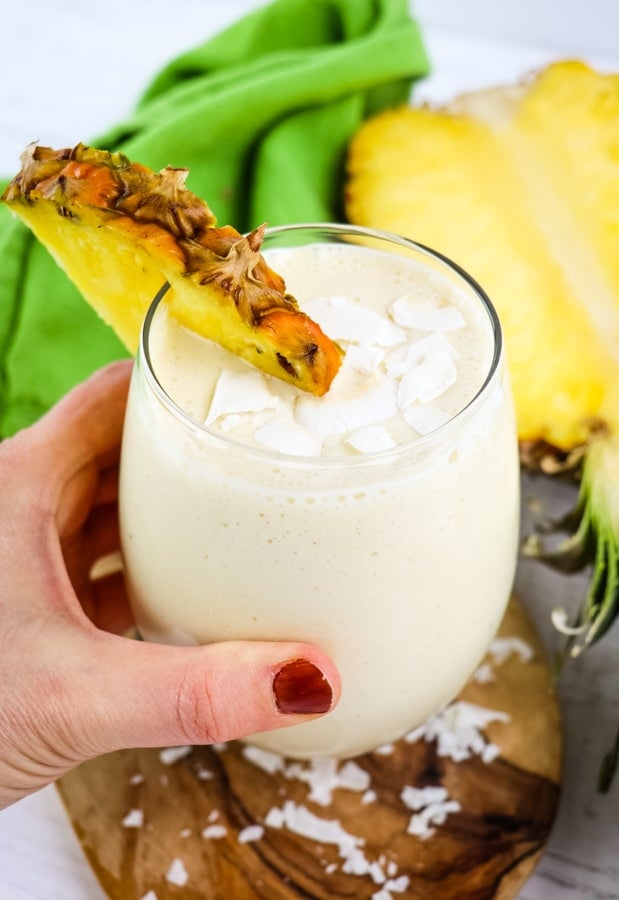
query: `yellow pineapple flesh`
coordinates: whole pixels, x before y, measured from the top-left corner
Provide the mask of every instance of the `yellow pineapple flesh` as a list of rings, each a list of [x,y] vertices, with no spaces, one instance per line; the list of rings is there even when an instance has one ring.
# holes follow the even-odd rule
[[[451,256],[484,286],[498,310],[503,325],[521,440],[542,440],[565,450],[585,441],[597,421],[605,393],[619,369],[619,77],[600,75],[578,61],[556,63],[521,85],[484,91],[461,97],[445,109],[403,107],[378,116],[360,129],[350,149],[345,209],[353,222],[403,233]]]
[[[184,187],[187,170],[168,168],[158,174],[119,155],[81,145],[63,150],[32,146],[24,153],[22,169],[6,189],[2,199],[28,225],[78,287],[83,296],[114,329],[130,351],[136,351],[143,319],[151,300],[166,281],[172,286],[165,301],[179,322],[204,337],[215,341],[261,370],[319,396],[327,391],[341,363],[341,349],[306,315],[286,291],[283,279],[269,268],[260,252],[264,226],[244,236],[230,226],[218,227],[209,206]]]

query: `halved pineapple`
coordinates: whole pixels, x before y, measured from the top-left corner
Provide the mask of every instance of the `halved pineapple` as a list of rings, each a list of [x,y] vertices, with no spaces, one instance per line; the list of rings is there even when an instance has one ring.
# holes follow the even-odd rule
[[[260,253],[264,226],[244,237],[231,226],[218,227],[209,206],[184,187],[188,170],[169,168],[157,174],[117,153],[109,153],[80,144],[71,149],[57,150],[36,146],[29,147],[22,158],[23,167],[1,198],[27,223],[88,300],[132,352],[136,350],[144,314],[158,289],[167,281],[172,288],[165,297],[172,313],[183,325],[215,341],[263,371],[287,381],[301,389],[320,396],[327,391],[341,363],[341,351],[286,293],[284,280],[269,268]]]
[[[573,654],[600,637],[619,614],[619,76],[598,74],[582,62],[556,62],[524,83],[463,96],[445,109],[403,107],[383,113],[363,125],[351,143],[345,196],[348,216],[355,223],[399,232],[445,252],[483,284],[501,316],[515,398],[520,438],[531,459],[531,444],[551,445],[567,453],[580,446],[585,448],[582,485],[577,514],[563,521],[575,529],[560,552],[545,558],[563,568],[595,564],[591,586],[571,630],[568,646]],[[583,451],[570,457],[583,460]]]
[[[599,75],[580,62],[555,63],[527,83],[462,96],[445,109],[403,107],[377,116],[360,129],[350,147],[346,210],[351,221],[402,233],[439,249],[461,264],[484,286],[499,311],[505,335],[521,440],[543,440],[565,450],[586,440],[597,419],[608,384],[617,377],[619,365],[619,77]]]

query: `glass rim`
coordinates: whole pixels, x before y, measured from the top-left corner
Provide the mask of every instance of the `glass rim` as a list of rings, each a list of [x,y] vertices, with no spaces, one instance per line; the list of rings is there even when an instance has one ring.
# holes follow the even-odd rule
[[[390,462],[412,451],[422,451],[441,440],[470,417],[487,393],[496,376],[503,354],[503,334],[498,314],[488,295],[478,282],[463,268],[444,254],[412,239],[387,231],[343,223],[327,223],[315,222],[275,226],[265,229],[263,243],[281,234],[295,232],[320,232],[338,236],[357,236],[398,245],[438,261],[465,282],[480,302],[488,317],[493,340],[493,352],[485,379],[471,399],[446,422],[430,432],[388,449],[353,456],[342,454],[307,456],[289,454],[237,440],[193,418],[169,395],[157,377],[151,356],[148,341],[152,322],[159,306],[171,286],[167,281],[160,287],[150,304],[141,327],[138,351],[138,365],[143,360],[147,383],[161,404],[190,432],[203,434],[220,445],[254,458],[280,466],[326,468],[350,468]]]

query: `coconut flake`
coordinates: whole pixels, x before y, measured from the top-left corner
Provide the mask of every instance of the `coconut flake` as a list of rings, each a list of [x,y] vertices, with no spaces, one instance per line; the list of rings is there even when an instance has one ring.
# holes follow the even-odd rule
[[[160,761],[165,765],[171,765],[190,754],[193,748],[190,746],[179,746],[175,747],[166,748],[160,751],[159,756]]]
[[[385,358],[385,352],[382,348],[371,346],[360,346],[352,344],[345,347],[345,355],[342,363],[343,367],[351,369],[362,374],[371,374],[377,371],[379,367]]]
[[[369,379],[354,392],[347,388],[337,390],[335,384],[325,396],[318,398],[304,396],[297,399],[295,417],[300,424],[323,435],[346,434],[366,426],[379,424],[388,420],[398,413],[396,398],[397,387],[394,381]]]
[[[426,302],[417,301],[404,296],[396,300],[389,309],[390,314],[397,325],[407,328],[431,331],[449,331],[458,330],[466,326],[466,322],[461,312],[457,307],[450,305],[437,306]]]
[[[394,448],[396,444],[386,428],[379,426],[367,426],[355,431],[346,437],[345,443],[363,454],[378,452]]]
[[[203,838],[211,840],[212,839],[216,840],[224,838],[227,834],[227,830],[225,826],[218,824],[211,824],[204,828],[201,833]]]
[[[371,900],[393,900],[393,893],[405,893],[409,886],[410,880],[408,876],[403,875],[396,878],[387,880],[381,889],[371,895]]]
[[[495,665],[500,665],[513,655],[517,655],[522,662],[530,662],[534,655],[532,647],[522,639],[517,637],[497,637],[491,643],[488,650],[489,655],[491,655]]]
[[[482,663],[475,671],[473,675],[473,681],[479,684],[486,684],[494,681],[494,674],[491,665],[488,663]]]
[[[183,862],[180,858],[175,858],[172,862],[165,876],[167,881],[171,884],[181,887],[186,885],[189,877]]]
[[[287,800],[282,808],[273,808],[269,810],[265,819],[265,824],[269,827],[280,828],[284,827],[296,834],[318,842],[337,846],[340,857],[347,859],[352,856],[354,851],[365,843],[363,839],[346,831],[337,820],[325,819],[315,815],[306,807],[291,800]]]
[[[210,425],[221,417],[227,417],[233,414],[256,412],[276,409],[279,405],[279,399],[273,394],[265,377],[259,371],[253,371],[238,373],[224,370],[219,377],[214,390],[209,411],[205,420],[205,425]]]
[[[456,763],[477,755],[486,763],[493,761],[500,752],[497,746],[487,740],[481,732],[487,725],[494,722],[506,723],[511,719],[505,712],[488,709],[463,701],[457,701],[431,717],[423,725],[405,735],[405,740],[410,743],[423,739],[428,743],[436,741],[438,756],[451,757]]]
[[[155,892],[153,890],[149,890],[140,900],[157,900],[157,896]]]
[[[339,786],[345,789],[361,792],[367,790],[370,784],[370,776],[368,772],[353,761],[349,760],[340,769],[338,774],[339,780]]]
[[[362,792],[368,788],[370,783],[370,778],[367,772],[351,761],[344,764],[338,769],[339,763],[335,757],[318,757],[310,760],[308,764],[292,763],[285,767],[284,772],[285,777],[289,779],[296,779],[309,785],[310,790],[307,798],[322,806],[328,806],[332,801],[334,789],[344,789]]]
[[[219,419],[218,425],[221,431],[227,434],[239,426],[242,421],[242,416],[238,413],[231,413],[233,414],[221,416]]]
[[[372,751],[377,755],[383,756],[392,755],[394,750],[394,743],[387,743],[380,745]]]
[[[418,400],[424,403],[428,403],[443,395],[457,380],[457,368],[450,355],[442,351],[438,351],[434,353],[425,355],[420,362],[402,376],[398,387],[397,402],[400,409],[404,410],[413,402]]]
[[[373,789],[369,789],[364,792],[361,798],[361,804],[366,805],[371,804],[377,800],[377,794]]]
[[[130,777],[129,781],[130,785],[135,786],[139,785],[143,783],[145,779],[143,773],[136,773]]]
[[[362,792],[368,790],[370,783],[370,776],[365,770],[352,761],[345,762],[341,765],[336,757],[316,757],[306,762],[292,762],[287,764],[285,758],[279,754],[249,745],[243,748],[243,755],[256,766],[271,775],[281,772],[287,780],[297,780],[309,786],[308,798],[319,805],[326,806],[332,802],[334,789],[342,789]]]
[[[304,310],[333,340],[346,341],[364,346],[377,346],[392,347],[406,340],[405,332],[387,317],[361,306],[348,298],[339,296],[316,297],[305,302]]]
[[[255,824],[254,825],[250,825],[242,829],[237,836],[237,841],[242,844],[253,842],[261,839],[264,835],[264,829],[261,825]]]
[[[348,874],[359,876],[369,875],[375,884],[383,884],[387,879],[379,863],[375,861],[372,862],[368,860],[362,850],[358,846],[349,853],[342,866],[342,871]]]
[[[445,353],[454,361],[459,358],[459,353],[447,338],[441,332],[433,332],[409,345],[401,346],[395,348],[389,352],[385,359],[385,372],[389,378],[398,378],[417,365],[427,356],[433,356],[440,352]]]
[[[444,824],[448,815],[461,810],[460,804],[456,801],[450,800],[447,790],[441,786],[429,786],[422,788],[417,788],[410,786],[405,786],[401,793],[401,798],[405,806],[415,813],[411,818],[406,832],[427,840],[435,831],[434,826],[439,826]]]
[[[323,437],[291,420],[284,417],[276,417],[268,421],[254,432],[254,439],[261,445],[289,455],[304,456],[319,456],[322,449]]]
[[[242,752],[245,758],[251,762],[256,766],[271,775],[283,770],[284,766],[284,757],[276,752],[268,751],[252,745],[247,745],[243,747]]]
[[[141,828],[144,823],[144,813],[142,809],[133,808],[129,811],[121,821],[122,826],[126,828]]]
[[[421,788],[406,785],[401,792],[401,798],[407,808],[413,811],[419,811],[427,806],[437,804],[445,801],[448,797],[448,791],[442,786],[428,786]]]
[[[404,411],[403,416],[404,421],[418,432],[422,436],[430,433],[445,424],[451,417],[448,413],[437,407],[430,405],[420,405],[413,403]]]

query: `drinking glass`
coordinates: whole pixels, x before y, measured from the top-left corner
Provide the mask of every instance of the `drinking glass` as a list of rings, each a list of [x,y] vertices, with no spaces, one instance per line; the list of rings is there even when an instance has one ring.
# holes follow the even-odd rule
[[[481,660],[502,618],[512,583],[517,552],[519,512],[519,474],[515,421],[499,321],[488,297],[468,274],[440,254],[402,237],[346,225],[299,225],[267,230],[263,250],[312,244],[334,245],[393,259],[395,269],[404,260],[446,278],[478,308],[492,339],[492,358],[482,386],[464,409],[435,431],[392,449],[364,455],[299,457],[242,443],[199,422],[178,406],[162,386],[150,345],[152,331],[165,301],[159,295],[146,316],[127,407],[122,454],[120,505],[122,545],[128,585],[139,629],[146,640],[186,644],[234,639],[301,640],[318,644],[335,660],[342,678],[342,697],[336,709],[320,719],[247,738],[258,746],[298,758],[329,755],[352,756],[398,738],[456,696]]]

